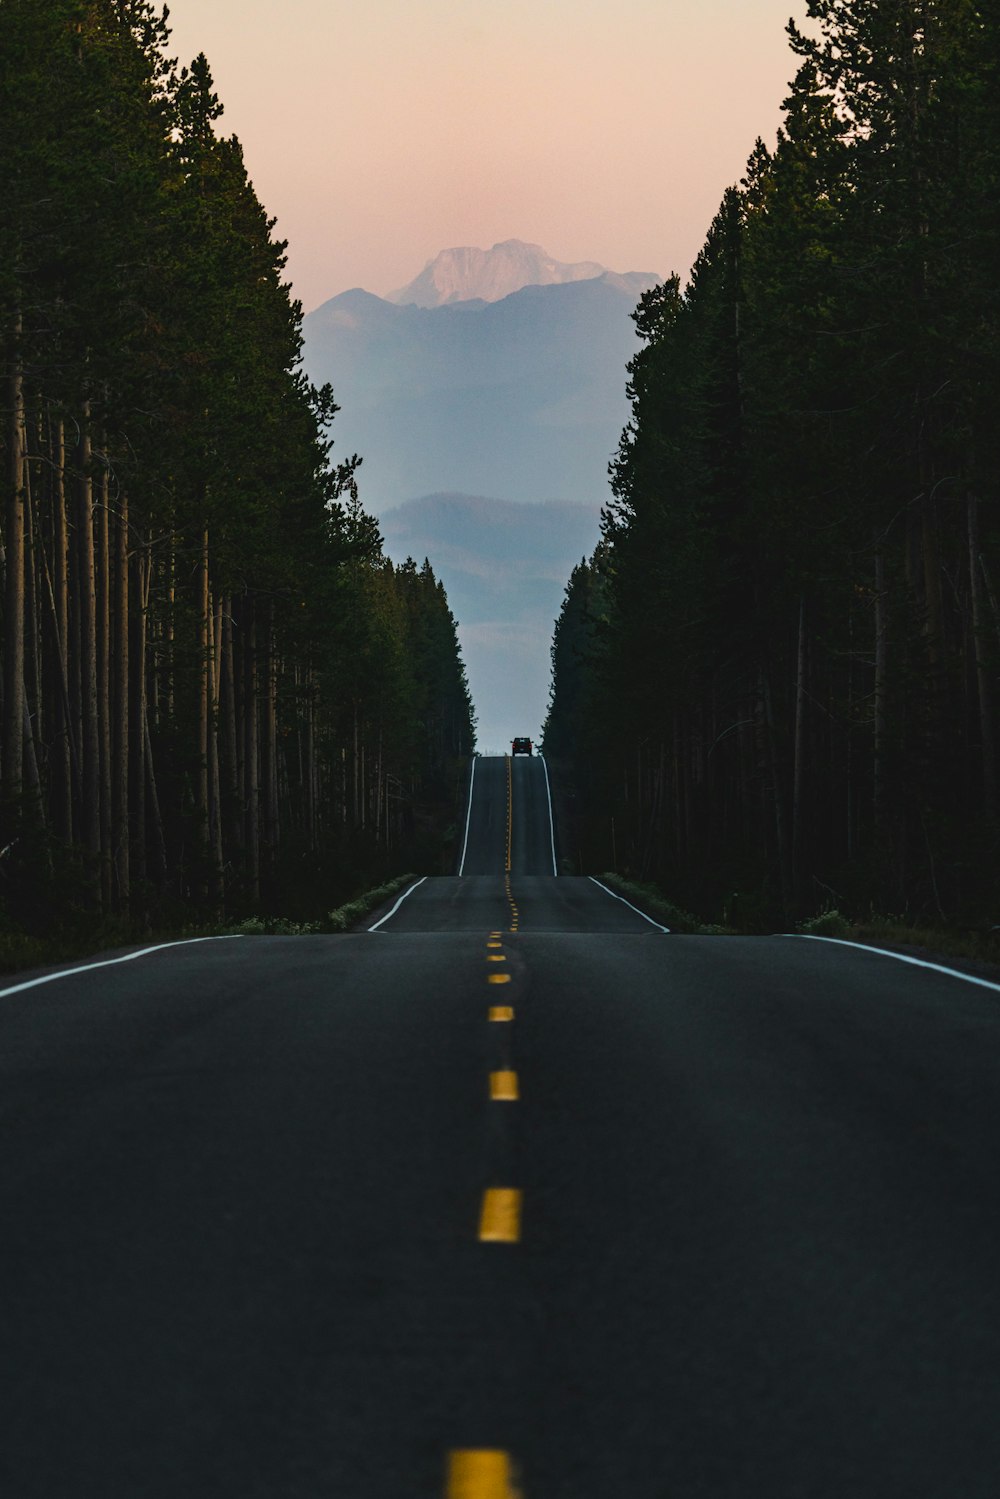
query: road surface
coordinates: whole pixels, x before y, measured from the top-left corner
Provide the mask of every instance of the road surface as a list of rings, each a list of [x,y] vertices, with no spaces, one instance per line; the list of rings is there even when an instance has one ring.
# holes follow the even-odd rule
[[[338,937],[230,939],[169,947],[33,985],[34,974],[8,979],[0,1001],[0,1364],[3,1374],[0,1492],[18,1499],[616,1499],[994,1499],[1000,1488],[1000,992],[852,946],[782,937],[749,939],[670,936],[589,880],[553,877],[553,833],[541,759],[478,761],[461,876],[421,882],[374,931]]]

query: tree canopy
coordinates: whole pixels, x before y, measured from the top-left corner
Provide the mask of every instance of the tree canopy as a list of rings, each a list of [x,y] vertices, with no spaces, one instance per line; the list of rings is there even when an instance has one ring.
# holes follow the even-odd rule
[[[145,0],[0,0],[0,336],[3,356],[4,566],[0,896],[9,919],[42,923],[58,888],[81,909],[144,919],[182,909],[217,911],[330,896],[414,853],[415,807],[449,791],[474,742],[474,720],[452,616],[430,565],[394,567],[358,497],[358,456],[331,459],[332,389],[311,387],[301,371],[301,309],[284,281],[285,247],[251,186],[239,141],[221,132],[222,108],[204,55],[182,68],[170,59],[167,12]]]
[[[557,652],[547,744],[579,747],[577,775],[592,808],[592,859],[610,858],[610,818],[616,818],[618,859],[717,916],[737,892],[763,923],[831,903],[938,917],[989,913],[996,898],[997,820],[995,710],[1000,624],[997,602],[998,398],[998,21],[993,8],[960,0],[811,0],[805,25],[788,29],[798,63],[775,149],[755,143],[742,184],[727,191],[686,287],[675,276],[645,296],[633,316],[642,345],[629,367],[633,414],[614,463],[602,545],[589,568],[588,592],[601,600],[582,609],[576,573],[556,633],[577,639],[572,667]]]

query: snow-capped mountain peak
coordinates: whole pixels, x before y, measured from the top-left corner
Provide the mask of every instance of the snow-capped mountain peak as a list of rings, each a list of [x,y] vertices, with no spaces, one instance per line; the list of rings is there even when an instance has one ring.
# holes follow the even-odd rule
[[[457,247],[444,250],[425,266],[424,270],[406,286],[389,294],[387,301],[430,308],[457,302],[477,300],[496,302],[527,286],[559,284],[596,278],[606,274],[606,268],[595,262],[564,263],[554,259],[541,246],[510,238],[486,250],[475,247]]]

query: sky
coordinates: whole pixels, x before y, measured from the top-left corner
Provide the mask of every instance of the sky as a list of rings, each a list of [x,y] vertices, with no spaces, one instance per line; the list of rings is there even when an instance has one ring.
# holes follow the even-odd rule
[[[170,0],[171,52],[184,63],[205,52],[225,110],[219,129],[239,136],[258,196],[288,243],[288,275],[306,313],[354,286],[382,296],[410,282],[442,249],[519,239],[540,244],[560,262],[596,261],[617,272],[688,273],[726,188],[739,180],[757,136],[772,144],[795,63],[784,29],[790,14],[803,19],[807,0]],[[460,640],[480,721],[480,749],[502,746],[516,733],[537,737],[547,702],[549,645],[559,589],[530,626],[512,610],[488,624],[461,622]],[[435,568],[453,599],[466,581],[445,562]],[[351,392],[334,381],[346,410]],[[580,553],[566,557],[566,577]]]
[[[289,276],[306,312],[352,286],[382,295],[410,281],[441,249],[517,238],[541,244],[559,261],[596,260],[616,271],[687,272],[726,187],[739,179],[756,136],[772,142],[794,63],[783,29],[790,13],[802,18],[806,0],[185,0],[170,0],[173,54],[185,62],[205,51],[226,111],[220,128],[239,136],[258,195],[289,243]]]

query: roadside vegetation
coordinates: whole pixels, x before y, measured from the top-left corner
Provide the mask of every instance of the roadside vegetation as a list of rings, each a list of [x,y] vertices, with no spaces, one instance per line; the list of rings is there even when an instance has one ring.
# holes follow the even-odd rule
[[[773,929],[897,950],[933,961],[959,961],[990,973],[993,978],[1000,978],[1000,927],[961,930],[917,925],[901,917],[869,915],[868,919],[851,921],[834,908],[830,908],[790,926]],[[600,874],[600,880],[674,933],[709,936],[769,935],[757,926],[747,929],[726,922],[739,919],[739,901],[724,906],[725,921],[715,923],[699,921],[692,913],[680,909],[654,884],[626,879],[612,871]]]
[[[238,141],[220,130],[221,106],[204,56],[181,68],[171,59],[165,13],[147,0],[25,0],[0,6],[0,322],[3,537],[2,700],[0,707],[0,962],[44,961],[158,932],[255,916],[309,924],[405,867],[435,870],[444,858],[464,764],[474,745],[474,716],[447,598],[429,562],[393,565],[359,496],[357,455],[330,456],[337,408],[331,388],[314,389],[301,373],[301,309],[284,282],[285,248],[253,190]]]
[[[958,0],[928,6],[911,0],[812,0],[805,32],[789,27],[796,67],[776,148],[754,145],[742,183],[727,190],[687,284],[675,275],[643,296],[634,315],[640,346],[629,367],[632,419],[620,442],[599,549],[573,571],[556,628],[545,750],[566,765],[573,803],[572,859],[579,870],[611,868],[670,892],[700,917],[748,931],[778,930],[836,910],[849,931],[870,932],[872,911],[901,913],[891,929],[986,948],[1000,916],[997,708],[1000,649],[1000,103],[1000,16],[994,7]]]

